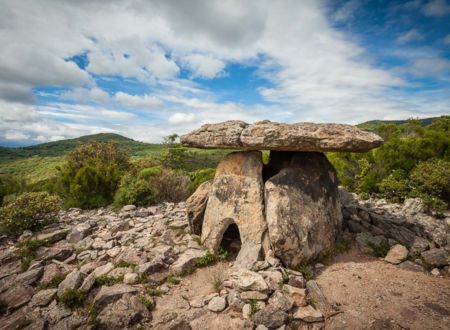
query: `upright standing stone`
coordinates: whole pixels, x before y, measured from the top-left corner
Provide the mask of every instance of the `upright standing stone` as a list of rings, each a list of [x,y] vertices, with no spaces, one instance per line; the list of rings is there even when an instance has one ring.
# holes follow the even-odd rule
[[[333,167],[322,153],[298,152],[272,152],[268,167],[269,176],[274,173],[279,172],[268,179],[265,185],[266,201],[266,217],[270,241],[276,256],[281,259],[286,266],[294,267],[302,261],[314,258],[322,251],[332,246],[341,227],[342,217],[338,194],[338,183],[336,173]]]
[[[207,203],[211,189],[212,185],[212,180],[204,182],[197,189],[186,201],[186,209],[187,215],[190,231],[192,234],[201,235],[202,229],[203,219]]]
[[[266,230],[266,223],[264,217],[264,193],[262,177],[262,157],[260,151],[249,151],[232,153],[224,157],[218,166],[205,212],[202,234],[202,242],[206,247],[215,251],[219,249],[224,233],[231,224],[236,224],[239,230],[242,246],[236,260],[237,264],[244,267],[250,267],[260,256],[263,234]]]

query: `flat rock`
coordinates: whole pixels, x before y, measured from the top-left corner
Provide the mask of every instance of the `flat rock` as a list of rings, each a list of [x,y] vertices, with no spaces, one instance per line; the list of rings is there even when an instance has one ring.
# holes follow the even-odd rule
[[[283,288],[283,292],[287,293],[288,295],[292,297],[296,306],[306,306],[306,290],[290,286],[291,285],[284,285]]]
[[[77,243],[86,237],[91,231],[91,227],[90,225],[86,223],[82,223],[75,226],[67,235],[66,240],[70,243]]]
[[[35,268],[27,271],[18,275],[15,280],[16,283],[19,283],[31,285],[37,282],[41,277],[44,272],[44,268],[42,267],[37,267]]]
[[[60,229],[58,230],[46,233],[41,233],[37,235],[36,239],[46,241],[49,243],[54,243],[63,239],[64,239],[69,231],[69,229]]]
[[[238,271],[231,274],[230,277],[231,282],[238,288],[243,291],[252,291],[267,292],[268,286],[263,277],[263,276],[258,273],[245,269],[239,269]]]
[[[302,320],[306,322],[319,322],[323,321],[323,315],[320,311],[315,309],[310,305],[300,308],[293,314],[293,318]]]
[[[45,290],[42,290],[36,293],[32,298],[30,304],[31,307],[40,306],[45,306],[49,304],[55,296],[57,292],[57,289],[49,289]]]
[[[181,137],[181,143],[185,146],[204,148],[224,148],[256,150],[299,151],[309,151],[326,152],[333,151],[356,152],[363,152],[379,146],[383,143],[383,139],[374,133],[363,131],[352,125],[336,124],[297,123],[293,124],[277,123],[266,120],[250,124],[240,121],[228,121],[215,124],[205,124],[198,129]]]
[[[245,291],[240,294],[240,298],[244,300],[266,300],[268,297],[269,296],[265,293],[257,291]]]
[[[99,322],[107,329],[122,329],[130,327],[152,316],[139,299],[138,297],[127,294],[124,294],[119,300],[105,307],[100,313],[98,317]]]
[[[279,290],[278,290],[273,293],[269,300],[269,304],[273,306],[277,309],[287,312],[291,309],[293,308],[294,304],[295,303],[293,298],[287,294]]]
[[[123,284],[117,284],[109,287],[107,286],[102,286],[100,290],[97,294],[94,299],[94,303],[98,305],[98,306],[102,306],[113,302],[120,299],[124,294],[133,293],[137,292],[137,289],[131,286]]]
[[[398,264],[405,260],[406,259],[408,255],[408,251],[406,247],[402,245],[398,244],[397,244],[393,246],[392,246],[389,251],[384,260],[392,264]]]
[[[188,271],[194,267],[196,262],[205,254],[205,251],[194,249],[189,249],[182,253],[178,258],[170,267],[170,272],[176,275],[182,274]]]
[[[0,295],[0,299],[7,304],[8,310],[13,310],[18,308],[24,305],[30,301],[34,293],[34,289],[28,285],[19,285],[13,287],[7,291]]]

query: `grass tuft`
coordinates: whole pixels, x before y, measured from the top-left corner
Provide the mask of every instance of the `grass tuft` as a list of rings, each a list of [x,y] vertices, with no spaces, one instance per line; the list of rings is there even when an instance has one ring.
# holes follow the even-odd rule
[[[59,299],[59,301],[66,305],[67,307],[72,308],[82,306],[87,295],[87,291],[85,290],[71,289],[67,289]]]

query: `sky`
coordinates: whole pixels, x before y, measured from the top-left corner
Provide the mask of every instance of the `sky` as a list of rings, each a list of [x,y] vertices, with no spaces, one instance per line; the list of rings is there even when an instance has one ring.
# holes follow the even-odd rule
[[[104,132],[117,133],[143,142],[161,142],[163,137],[173,133],[183,134],[203,124],[235,119],[253,122],[266,119],[282,122],[333,122],[355,124],[374,119],[387,120],[432,117],[450,113],[450,0],[377,1],[361,0],[248,0],[244,1],[232,0],[108,0],[0,0],[0,146],[22,146]]]

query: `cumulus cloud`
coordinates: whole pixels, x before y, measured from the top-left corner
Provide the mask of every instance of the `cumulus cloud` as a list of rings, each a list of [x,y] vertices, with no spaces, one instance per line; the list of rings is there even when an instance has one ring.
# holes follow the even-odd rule
[[[376,66],[370,54],[352,38],[334,27],[327,14],[326,2],[313,0],[276,2],[267,0],[231,1],[198,0],[193,2],[156,0],[101,1],[14,1],[0,0],[0,41],[3,47],[0,53],[0,132],[20,132],[34,142],[105,131],[117,132],[142,140],[156,142],[175,126],[180,134],[205,122],[238,119],[249,121],[268,119],[283,121],[330,121],[354,123],[400,113],[411,116],[431,111],[423,95],[401,95],[401,88],[408,85],[404,74],[424,75],[427,70],[432,74],[448,70],[448,62],[440,56],[411,59],[411,65],[403,71],[386,69]],[[227,66],[234,63],[250,65],[256,69],[258,77],[268,82],[256,87],[264,100],[261,104],[245,105],[228,100],[224,101],[206,84],[195,82],[197,78],[212,80],[227,74]],[[359,11],[359,1],[349,0],[334,14],[334,22],[347,22]],[[449,11],[446,1],[434,0],[422,5],[424,14],[434,16]],[[61,88],[45,100],[44,92],[33,98],[33,89],[46,86]],[[412,30],[399,37],[399,43],[405,43],[422,38],[418,31]],[[84,53],[86,64],[78,66],[71,58]],[[443,96],[434,106],[441,111],[449,100]],[[404,4],[405,9],[420,8],[420,0]],[[138,81],[142,85],[136,90],[132,90]]]
[[[184,56],[183,60],[187,68],[192,72],[192,76],[195,77],[205,78],[209,79],[213,78],[222,73],[225,67],[225,63],[220,60],[207,55],[195,54]]]
[[[115,94],[115,100],[126,106],[133,108],[153,108],[157,107],[162,106],[163,102],[155,96],[151,96],[147,94],[143,95],[131,95],[123,92],[119,92]]]

